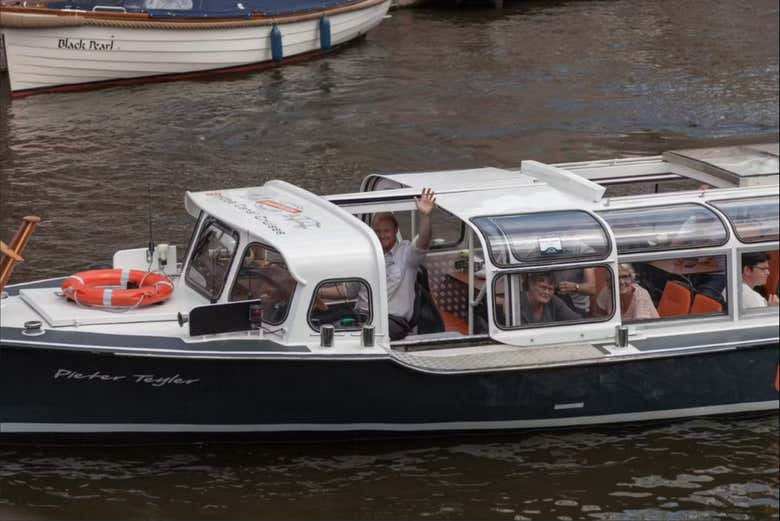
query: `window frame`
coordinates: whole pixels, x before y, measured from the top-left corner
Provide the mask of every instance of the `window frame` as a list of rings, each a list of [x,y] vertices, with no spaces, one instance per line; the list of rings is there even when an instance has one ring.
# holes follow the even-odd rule
[[[240,235],[238,231],[233,229],[218,219],[212,216],[206,216],[201,225],[188,253],[186,269],[184,273],[184,279],[186,284],[198,293],[205,297],[212,303],[216,303],[223,295],[235,261],[236,252],[238,252],[240,244]],[[209,295],[207,291],[198,284],[193,281],[189,275],[192,268],[192,263],[198,238],[200,238],[205,230],[213,224],[224,232],[229,234],[234,238],[236,245],[231,257],[228,268],[225,273],[219,293],[215,296]]]
[[[566,266],[557,265],[547,269],[542,269],[537,266],[532,268],[518,269],[507,269],[494,272],[490,287],[491,306],[493,314],[493,323],[500,331],[516,331],[536,329],[545,329],[553,327],[562,327],[575,326],[585,324],[594,324],[608,322],[612,320],[619,306],[613,300],[611,313],[598,317],[592,317],[576,321],[545,323],[536,323],[512,327],[501,326],[496,319],[497,315],[496,310],[496,285],[499,277],[506,275],[510,275],[526,273],[550,271],[562,271],[572,269],[599,268],[602,267],[607,269],[611,283],[610,286],[614,285],[615,274],[610,263],[603,260],[586,265]],[[614,296],[614,287],[613,288],[613,298]]]
[[[287,307],[283,316],[278,322],[273,322],[266,320],[266,316],[264,312],[263,314],[262,322],[275,326],[278,326],[284,323],[288,318],[291,310],[298,286],[298,283],[292,275],[289,269],[289,266],[285,259],[284,263],[291,278],[294,282],[290,295]],[[260,246],[277,254],[284,259],[284,256],[275,248],[265,243],[256,240],[248,243],[243,250],[240,259],[242,263],[247,251],[253,246]],[[230,300],[230,296],[239,278],[240,266],[236,269],[227,298],[231,302],[239,302],[239,300],[234,301]]]
[[[688,250],[698,250],[706,248],[720,248],[727,244],[731,239],[731,228],[730,223],[724,220],[719,211],[714,211],[710,206],[697,202],[680,202],[668,204],[624,207],[625,208],[607,208],[596,211],[597,215],[606,223],[615,239],[615,247],[617,256],[636,255],[669,252]],[[680,206],[697,206],[704,209],[716,217],[721,224],[726,234],[724,240],[718,244],[710,244],[698,246],[691,246],[687,245],[679,246],[675,246],[667,245],[662,248],[654,249],[649,248],[633,250],[629,252],[621,252],[617,235],[605,215],[611,212],[679,207]]]
[[[738,309],[736,311],[740,319],[746,318],[761,317],[776,314],[778,306],[769,305],[765,307],[758,307],[746,308],[743,306],[741,286],[742,288],[742,254],[746,253],[765,252],[776,250],[780,250],[777,241],[767,241],[776,243],[767,250],[766,246],[761,246],[754,244],[748,244],[740,248],[735,248],[735,262],[737,266],[738,288]]]
[[[611,256],[613,251],[609,231],[602,222],[601,217],[585,210],[573,209],[559,210],[520,213],[489,215],[482,215],[471,217],[470,221],[475,231],[484,242],[492,264],[501,271],[546,266],[556,266],[581,262],[603,262]],[[519,263],[508,264],[498,263],[495,258],[493,249],[490,244],[490,239],[484,232],[477,222],[477,219],[488,219],[504,217],[512,217],[549,214],[557,213],[582,213],[589,217],[602,231],[606,246],[606,250],[603,256],[589,258],[577,257],[567,257],[557,261],[551,257],[541,258],[537,261],[518,261]],[[508,237],[502,228],[497,229],[505,239],[506,250],[512,259],[516,259],[509,236]]]
[[[427,251],[443,251],[456,249],[463,244],[466,237],[466,223],[462,219],[441,207],[437,206],[434,211],[439,210],[458,220],[460,226],[457,240],[453,242],[452,241],[437,245],[434,242],[433,232],[435,232],[436,223],[434,215],[432,217],[432,233],[431,242]],[[409,210],[396,210],[392,212],[398,221],[398,214],[404,212],[409,212],[409,233],[413,236],[405,240],[412,240],[418,235],[418,220],[416,217],[416,210],[411,209]],[[352,214],[370,227],[374,216],[377,212]],[[398,233],[403,237],[400,221]]]
[[[719,213],[727,220],[729,229],[733,231],[735,237],[741,244],[748,245],[754,245],[764,243],[768,243],[777,242],[780,236],[759,240],[747,241],[742,238],[738,230],[738,228],[725,210],[718,206],[719,203],[724,203],[744,201],[766,199],[776,199],[779,197],[775,195],[759,195],[754,196],[731,198],[727,198],[708,200],[707,204]],[[740,267],[741,265],[741,257],[740,259]]]
[[[723,273],[726,278],[725,288],[727,296],[725,301],[726,310],[717,314],[710,313],[704,314],[690,314],[684,315],[625,321],[621,318],[621,323],[629,325],[646,325],[667,324],[673,321],[702,320],[729,320],[734,316],[735,310],[733,303],[734,296],[730,293],[731,285],[731,264],[733,257],[731,249],[726,249],[722,246],[718,247],[712,246],[712,250],[719,247],[718,251],[703,253],[699,251],[687,253],[681,253],[686,250],[656,250],[620,255],[617,260],[618,270],[620,264],[629,263],[636,269],[637,264],[647,264],[657,261],[707,257],[725,257],[725,265]],[[688,248],[692,251],[696,248]],[[649,292],[649,288],[644,288]]]
[[[347,278],[331,278],[321,280],[314,288],[306,314],[307,322],[311,330],[315,331],[316,333],[320,333],[320,328],[313,325],[311,321],[312,314],[319,291],[325,284],[342,282],[346,283],[351,282],[356,282],[364,284],[368,291],[368,296],[367,298],[369,306],[368,314],[369,314],[366,324],[373,325],[374,320],[373,303],[373,292],[370,283],[365,279],[358,277],[349,277]],[[334,331],[360,331],[359,328],[352,329],[348,328],[340,328],[336,327]]]

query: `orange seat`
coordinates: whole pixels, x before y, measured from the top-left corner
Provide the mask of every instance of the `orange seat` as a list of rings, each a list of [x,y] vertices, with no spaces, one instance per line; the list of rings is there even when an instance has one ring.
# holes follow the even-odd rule
[[[689,289],[678,282],[672,281],[667,281],[662,294],[658,307],[658,312],[660,317],[667,317],[687,315],[691,306],[691,293]]]
[[[696,294],[693,300],[690,312],[692,314],[700,314],[719,313],[723,311],[723,307],[720,302],[712,298],[702,294]]]
[[[769,260],[770,272],[765,288],[767,296],[773,294],[777,291],[777,286],[780,275],[780,251],[774,250],[769,252]]]
[[[445,327],[445,331],[456,331],[464,335],[468,335],[468,325],[466,321],[454,314],[440,309],[439,312],[443,320]]]

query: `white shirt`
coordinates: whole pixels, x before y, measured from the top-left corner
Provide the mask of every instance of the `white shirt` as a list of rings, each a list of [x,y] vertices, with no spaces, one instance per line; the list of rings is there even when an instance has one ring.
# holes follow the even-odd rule
[[[427,254],[426,250],[417,249],[416,243],[406,241],[396,242],[392,249],[384,255],[385,259],[387,284],[388,311],[390,315],[400,316],[409,321],[412,317],[414,308],[415,290],[415,285],[417,270]],[[358,295],[356,309],[364,311],[369,309],[367,291],[361,290]]]
[[[752,308],[765,307],[769,306],[767,302],[760,294],[743,282],[741,296],[743,309]]]

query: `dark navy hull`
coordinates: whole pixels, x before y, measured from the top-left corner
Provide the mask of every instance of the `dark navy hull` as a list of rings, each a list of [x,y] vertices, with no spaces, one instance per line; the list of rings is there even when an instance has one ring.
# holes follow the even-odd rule
[[[90,432],[95,433],[200,433],[351,432],[361,431],[420,432],[560,427],[666,419],[711,414],[760,412],[777,408],[778,345],[777,341],[734,348],[548,368],[453,374],[433,374],[405,367],[390,358],[312,359],[301,356],[233,359],[132,356],[63,349],[3,345],[0,349],[0,427],[2,434]]]

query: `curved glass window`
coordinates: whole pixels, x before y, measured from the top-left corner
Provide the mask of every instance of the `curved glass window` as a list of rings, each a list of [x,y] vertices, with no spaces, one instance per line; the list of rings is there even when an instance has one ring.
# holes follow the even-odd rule
[[[230,301],[250,300],[261,299],[263,307],[263,321],[275,325],[281,324],[286,318],[295,289],[296,283],[289,271],[283,258],[276,250],[268,246],[260,244],[251,244],[246,249],[233,286],[230,295]]]
[[[367,282],[360,279],[341,279],[325,281],[318,286],[315,292],[315,297],[309,309],[309,323],[312,329],[319,331],[322,324],[331,324],[338,330],[359,330],[363,325],[371,323],[372,319],[370,290]]]
[[[213,302],[217,301],[223,289],[238,243],[238,234],[212,219],[205,222],[201,231],[192,249],[191,259],[186,272],[185,279],[190,286]]]
[[[714,201],[710,203],[724,213],[729,220],[739,240],[746,243],[770,241],[777,241],[779,234],[779,209],[777,196],[770,196],[722,201]]]
[[[493,311],[496,325],[502,329],[512,329],[609,320],[613,316],[615,308],[611,283],[612,278],[609,268],[598,266],[574,270],[568,269],[560,269],[515,273],[503,273],[494,278],[493,293]],[[572,282],[572,276],[579,274],[582,285]],[[592,279],[592,283],[585,283],[586,279]]]
[[[605,258],[610,252],[610,245],[605,231],[594,217],[583,211],[559,211],[528,214],[485,217],[476,217],[473,221],[487,241],[490,257],[496,266],[510,266],[532,264],[570,262],[574,260],[595,260]]]
[[[728,239],[728,233],[723,223],[714,212],[703,206],[695,204],[679,204],[667,206],[637,208],[603,211],[598,213],[607,221],[615,236],[619,254],[625,254],[652,251],[710,247],[724,245]]]

